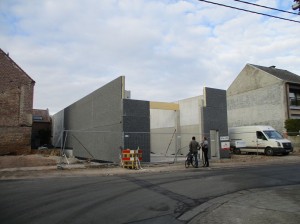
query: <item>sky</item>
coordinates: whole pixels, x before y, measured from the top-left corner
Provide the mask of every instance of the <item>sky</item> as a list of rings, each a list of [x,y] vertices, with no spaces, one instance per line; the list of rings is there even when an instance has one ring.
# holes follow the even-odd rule
[[[4,0],[0,0],[0,48],[5,52],[36,82],[34,89],[34,109],[49,109],[50,114],[54,114],[120,76],[125,76],[125,89],[130,90],[132,99],[152,101],[171,102],[203,94],[203,87],[207,87],[227,90],[227,89],[247,63],[265,66],[274,66],[300,75],[300,23],[286,21],[224,7],[195,0]],[[300,16],[252,6],[231,0],[211,0],[211,1],[299,21]],[[293,0],[247,0],[249,2],[292,12]]]

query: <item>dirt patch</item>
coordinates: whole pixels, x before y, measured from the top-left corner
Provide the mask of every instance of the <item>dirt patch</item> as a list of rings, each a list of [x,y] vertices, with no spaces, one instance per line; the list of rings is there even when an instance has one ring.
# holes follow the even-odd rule
[[[12,168],[29,167],[44,166],[48,166],[57,165],[57,157],[55,156],[44,155],[38,154],[33,154],[35,155],[31,155],[11,156],[1,156],[0,159],[0,169],[7,168]]]
[[[48,166],[56,166],[60,162],[61,158],[59,155],[59,151],[55,151],[47,150],[43,151],[37,150],[35,154],[16,156],[0,156],[0,169],[11,168],[31,167]],[[250,165],[259,163],[260,164],[265,164],[275,162],[281,162],[285,163],[292,162],[300,162],[300,153],[293,153],[287,156],[276,156],[254,155],[232,155],[230,159],[210,160],[212,167],[228,166],[236,166],[246,164]],[[148,166],[154,168],[158,168],[162,170],[171,170],[178,165],[183,167],[184,160],[176,163],[174,167],[167,162],[163,163],[155,163],[143,164],[143,167],[147,168]],[[75,158],[69,160],[70,164],[83,163],[81,162]],[[86,168],[89,168],[88,162]],[[95,167],[100,167],[99,165]]]

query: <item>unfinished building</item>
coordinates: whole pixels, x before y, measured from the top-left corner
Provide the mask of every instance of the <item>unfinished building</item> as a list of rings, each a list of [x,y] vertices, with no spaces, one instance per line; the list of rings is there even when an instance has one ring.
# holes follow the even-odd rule
[[[229,156],[229,152],[227,147],[223,147],[223,140],[227,141],[228,132],[227,121],[226,90],[208,88],[204,88],[203,95],[179,101],[174,103],[154,102],[130,99],[125,88],[125,77],[121,76],[116,79],[62,110],[53,116],[53,143],[56,147],[60,147],[73,150],[73,155],[80,158],[85,158],[103,161],[116,162],[120,161],[120,150],[124,148],[135,149],[143,149],[143,162],[149,162],[151,158],[150,154],[152,153],[173,155],[177,153],[184,154],[188,151],[186,146],[194,135],[200,141],[203,136],[207,136],[210,141],[211,151],[211,157],[224,158]]]

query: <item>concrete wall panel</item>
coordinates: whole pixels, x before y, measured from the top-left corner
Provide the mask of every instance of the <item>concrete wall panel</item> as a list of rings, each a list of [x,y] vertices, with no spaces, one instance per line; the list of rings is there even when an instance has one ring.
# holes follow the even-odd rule
[[[207,136],[207,133],[210,133],[211,130],[215,130],[217,131],[219,136],[228,136],[227,113],[226,95],[226,91],[224,90],[215,89],[209,88],[206,87],[204,91],[205,91],[205,99],[206,105],[203,109],[203,123],[205,136],[209,138],[211,136]],[[219,144],[220,150],[220,158],[228,158],[229,156],[229,151],[227,150],[222,150],[220,145]]]
[[[201,97],[197,96],[199,97],[195,97],[182,100],[179,101],[180,109],[180,123],[182,126],[189,125],[199,124],[200,122],[200,118],[199,114]]]
[[[172,110],[166,110],[154,109],[150,109],[151,122],[150,127],[151,125],[151,129],[168,128],[177,126],[176,125],[176,117],[177,115],[176,111]]]
[[[156,154],[165,155],[165,154],[170,155],[175,154],[176,148],[176,135],[174,126],[172,129],[172,127],[170,128],[165,128],[151,129],[151,152]]]
[[[72,148],[74,156],[78,157],[95,159],[97,160],[106,161],[119,162],[120,147],[123,146],[122,126],[122,115],[123,111],[122,104],[122,98],[124,95],[124,77],[120,77],[116,79],[76,102],[54,116],[55,119],[54,120],[56,127],[54,135],[59,136],[55,133],[59,130],[59,123],[64,119],[64,129],[68,131],[64,134],[67,134],[66,148]]]
[[[128,148],[134,150],[138,149],[138,148],[143,150],[143,162],[150,162],[150,114],[149,101],[132,100],[128,99],[123,99],[123,120],[124,142],[124,148]]]
[[[56,147],[61,147],[62,145],[63,134],[64,126],[64,110],[61,110],[61,111],[52,116],[52,144]]]

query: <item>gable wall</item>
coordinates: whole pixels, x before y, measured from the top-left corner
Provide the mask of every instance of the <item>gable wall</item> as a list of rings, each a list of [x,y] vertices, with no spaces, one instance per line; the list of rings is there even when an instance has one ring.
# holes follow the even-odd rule
[[[1,50],[0,53],[0,121],[0,137],[3,141],[0,141],[0,154],[12,153],[17,154],[29,153],[31,148],[31,131],[32,119],[33,99],[34,81],[22,70]]]
[[[284,122],[286,118],[286,99],[284,82],[281,80],[250,65],[247,65],[241,72],[232,84],[227,91],[227,99],[228,125],[229,127],[249,125],[270,125],[282,133],[284,126]]]
[[[235,95],[241,93],[245,93],[245,92],[258,89],[263,88],[270,85],[274,85],[282,82],[281,80],[267,73],[252,66],[247,64],[244,68],[239,74],[230,86],[227,91],[227,96]]]

